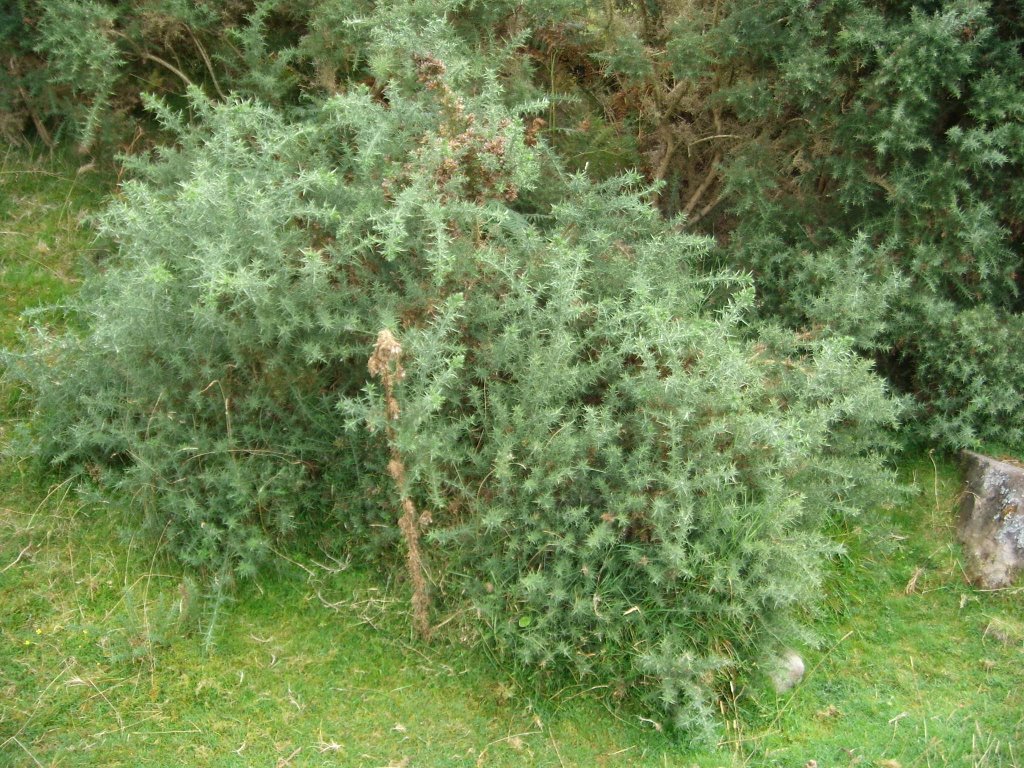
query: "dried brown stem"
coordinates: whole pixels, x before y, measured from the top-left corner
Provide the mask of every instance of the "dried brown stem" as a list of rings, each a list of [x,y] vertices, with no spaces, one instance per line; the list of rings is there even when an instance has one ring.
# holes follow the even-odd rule
[[[195,86],[193,81],[179,68],[160,57],[147,51],[139,49],[139,46],[126,35],[120,32],[113,32],[116,36],[126,41],[136,51],[139,58],[145,60],[155,63],[163,67],[177,76],[189,87]]]
[[[670,129],[666,128],[663,154],[657,166],[654,171],[654,178],[662,181],[667,173],[669,165],[678,145],[677,141]]]
[[[704,218],[721,203],[723,197],[719,196],[711,202],[704,206],[688,223],[694,226]]]
[[[401,363],[402,347],[390,330],[384,329],[379,333],[373,355],[369,358],[368,369],[372,377],[380,379],[385,391],[385,408],[388,421],[387,434],[391,449],[391,458],[388,465],[388,471],[395,483],[401,503],[402,513],[398,524],[407,544],[407,567],[413,590],[412,605],[413,624],[423,639],[428,639],[431,631],[429,617],[430,601],[420,542],[420,523],[429,522],[429,512],[417,517],[415,506],[408,493],[404,463],[398,448],[393,422],[400,416],[400,405],[394,393],[395,384],[404,378],[405,373]]]
[[[32,107],[29,95],[24,88],[19,86],[18,91],[21,98],[37,132],[37,134],[46,146],[52,150],[54,147],[54,142],[49,132],[36,112]]]
[[[662,120],[667,122],[671,120],[672,115],[678,106],[691,83],[685,79],[677,82],[664,96],[662,103],[660,103]]]
[[[30,96],[24,87],[18,86],[18,93],[26,110],[36,129],[37,134],[47,147],[52,150],[55,146],[52,137],[39,116],[33,108]],[[16,57],[11,56],[7,63],[7,67],[9,74],[16,80],[19,74]]]
[[[162,58],[148,52],[139,52],[139,58],[150,61],[162,66],[180,78],[187,86],[191,87],[195,85],[190,78],[181,70],[168,62]]]

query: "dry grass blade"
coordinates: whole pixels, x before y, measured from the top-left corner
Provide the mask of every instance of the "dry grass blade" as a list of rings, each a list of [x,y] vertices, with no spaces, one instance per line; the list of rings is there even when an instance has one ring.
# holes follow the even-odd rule
[[[924,568],[917,567],[908,581],[904,589],[904,594],[911,595],[916,593],[918,581],[921,576],[924,572]]]

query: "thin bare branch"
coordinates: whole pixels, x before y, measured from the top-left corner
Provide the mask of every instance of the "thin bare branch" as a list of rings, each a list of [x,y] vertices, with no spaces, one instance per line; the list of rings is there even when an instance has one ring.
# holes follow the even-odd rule
[[[708,172],[703,180],[687,202],[683,209],[683,213],[688,217],[696,207],[704,195],[717,178],[718,166],[721,160],[721,154],[716,154],[712,160]]]
[[[696,225],[721,203],[723,199],[723,196],[719,196],[714,200],[699,211],[693,218],[687,222],[691,225]]]
[[[52,137],[40,118],[32,107],[29,96],[25,89],[19,86],[18,91],[19,95],[40,138],[47,147],[52,150],[55,146]]]
[[[712,135],[700,138],[688,144],[688,151],[698,144],[708,141],[719,139],[739,139],[743,137],[736,134],[719,134]]]
[[[187,75],[178,68],[161,58],[153,54],[146,52],[140,52],[139,57],[145,60],[149,60],[162,66],[178,76],[188,87],[193,87],[194,83]]]
[[[190,27],[187,24],[185,27],[205,64],[210,75],[214,87],[220,98],[226,101],[227,97],[221,88],[217,78],[210,58],[205,50]]]

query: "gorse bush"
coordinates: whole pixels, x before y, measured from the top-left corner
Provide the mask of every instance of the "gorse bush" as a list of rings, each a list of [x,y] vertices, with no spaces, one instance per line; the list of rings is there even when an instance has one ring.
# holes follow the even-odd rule
[[[252,573],[269,551],[302,530],[344,532],[355,547],[415,547],[411,578],[432,590],[429,623],[450,610],[473,605],[483,638],[516,663],[614,687],[696,738],[710,735],[720,670],[748,665],[806,634],[805,619],[817,596],[822,568],[833,548],[822,530],[830,516],[851,514],[893,492],[882,454],[899,407],[848,344],[755,324],[750,278],[712,267],[709,242],[663,220],[649,204],[652,191],[634,174],[596,182],[566,171],[538,133],[539,102],[510,108],[493,72],[454,40],[446,21],[411,17],[393,9],[368,48],[374,82],[309,106],[300,120],[249,99],[215,104],[192,90],[192,122],[159,101],[151,106],[178,144],[130,162],[132,174],[99,226],[114,250],[70,310],[70,332],[36,335],[12,369],[36,395],[37,412],[22,432],[40,454],[59,464],[78,463],[122,490],[179,557],[223,583]]]
[[[82,152],[98,151],[106,143],[127,137],[141,124],[141,93],[157,93],[183,104],[188,88],[200,88],[212,98],[225,99],[229,93],[253,96],[282,107],[296,105],[301,86],[323,92],[337,85],[332,73],[339,70],[346,76],[358,75],[362,49],[350,41],[364,39],[359,24],[348,40],[344,31],[353,27],[342,23],[328,40],[323,26],[365,11],[359,4],[336,0],[297,4],[279,0],[197,3],[152,0],[128,5],[105,0],[15,0],[0,11],[0,41],[10,53],[0,70],[0,126],[12,138],[27,128],[46,143],[67,137],[75,141]]]
[[[894,380],[914,393],[922,406],[910,427],[945,447],[977,446],[983,439],[1018,444],[1022,424],[1003,401],[1021,398],[1021,382],[996,359],[961,368],[958,359],[983,357],[993,338],[1007,336],[995,322],[984,329],[980,317],[1000,317],[1015,325],[1020,306],[1022,186],[1024,119],[1024,60],[1021,56],[1019,23],[1006,5],[956,1],[911,8],[895,3],[852,5],[826,3],[812,11],[796,11],[767,49],[764,64],[751,74],[751,87],[771,94],[782,115],[799,113],[802,117],[771,142],[753,142],[741,149],[726,176],[739,221],[733,232],[732,258],[756,270],[767,310],[796,326],[813,325],[851,334],[862,349],[874,351]]]
[[[66,102],[82,147],[88,147],[96,137],[100,125],[109,107],[114,87],[122,61],[113,31],[116,14],[113,9],[101,3],[77,0],[55,0],[40,8],[40,16],[36,25],[35,51],[48,56],[50,81],[54,85],[68,87],[73,97]]]
[[[487,245],[498,250],[476,273],[497,267],[491,297],[462,301],[421,335],[411,328],[403,337],[410,360],[397,397],[430,408],[409,407],[397,427],[402,452],[433,492],[422,497],[435,523],[429,541],[454,567],[449,578],[474,601],[497,644],[525,666],[568,667],[584,679],[596,677],[623,692],[638,687],[668,710],[676,725],[692,733],[709,723],[708,687],[714,670],[800,636],[799,611],[815,599],[821,565],[832,548],[819,531],[829,510],[865,502],[873,441],[895,415],[873,378],[848,350],[826,345],[813,350],[782,338],[746,339],[740,322],[750,310],[750,294],[739,290],[716,309],[713,294],[743,282],[725,275],[703,275],[696,269],[704,244],[666,231],[635,191],[613,185],[577,190],[553,212],[552,228],[523,256],[510,260],[498,231]],[[446,341],[450,351],[440,359],[419,350]]]
[[[760,316],[798,330],[851,336],[860,352],[876,359],[894,384],[913,394],[921,405],[909,428],[949,449],[990,439],[993,425],[1007,424],[1002,440],[1011,443],[1020,423],[983,408],[1008,388],[1019,392],[1017,379],[973,383],[978,392],[972,410],[990,427],[968,425],[929,389],[917,387],[916,365],[928,365],[933,376],[943,361],[923,359],[927,338],[958,322],[956,313],[990,309],[1002,318],[1018,315],[1022,206],[1020,138],[1024,129],[1020,17],[1011,5],[963,0],[917,4],[868,0],[811,3],[776,0],[769,2],[625,3],[588,11],[564,7],[558,20],[537,23],[528,49],[537,61],[537,78],[551,95],[549,138],[569,163],[603,175],[626,166],[642,167],[649,178],[663,182],[650,198],[665,215],[685,214],[687,229],[715,234],[723,263],[752,273],[758,291]],[[950,430],[942,426],[958,419],[962,428]]]
[[[129,491],[153,527],[185,562],[206,569],[251,574],[266,553],[269,537],[284,537],[311,514],[321,523],[335,505],[360,506],[353,490],[355,437],[340,443],[333,407],[341,391],[356,391],[363,381],[342,346],[356,319],[317,243],[334,215],[313,197],[323,185],[337,186],[327,163],[304,169],[316,132],[287,124],[271,110],[243,101],[218,110],[197,96],[193,104],[202,127],[188,130],[167,108],[156,107],[168,128],[182,131],[180,146],[152,161],[138,160],[135,175],[103,217],[99,232],[116,240],[118,250],[73,305],[73,320],[87,331],[53,338],[21,363],[39,393],[39,451],[56,463],[76,462],[117,468],[119,485]]]
[[[300,114],[307,99],[326,97],[345,90],[351,83],[374,84],[370,57],[388,56],[387,51],[373,46],[374,30],[405,23],[426,23],[440,15],[447,17],[450,43],[489,43],[503,37],[513,48],[522,48],[523,20],[562,18],[575,6],[574,0],[531,2],[529,14],[522,3],[477,4],[454,0],[374,4],[365,0],[233,0],[229,2],[184,3],[177,0],[146,0],[128,5],[113,0],[15,0],[0,9],[0,41],[10,53],[0,70],[0,131],[13,141],[32,134],[51,146],[55,139],[73,139],[82,153],[95,152],[137,130],[149,135],[154,126],[145,119],[141,94],[157,94],[183,108],[189,88],[199,88],[212,100],[224,101],[230,96],[255,98],[285,113]],[[509,61],[516,91],[533,91],[528,67]]]
[[[1001,385],[1000,382],[1020,381],[1024,371],[1018,352],[1020,341],[1024,336],[1024,319],[1019,315],[1006,316],[986,305],[960,312],[943,311],[941,307],[926,320],[925,332],[915,336],[913,346],[906,350],[907,355],[917,355],[914,387],[929,394],[926,424],[931,438],[941,442],[972,445],[980,443],[1002,451],[1013,451],[1024,439],[1024,429],[1019,414],[1024,404],[1024,394],[1019,387]]]
[[[953,0],[912,4],[882,0],[772,0],[765,2],[636,3],[582,25],[565,25],[547,35],[552,87],[587,93],[588,99],[564,100],[560,123],[574,125],[579,138],[558,140],[570,152],[609,122],[628,125],[650,176],[666,183],[653,199],[664,213],[685,212],[689,228],[716,234],[724,263],[752,272],[758,291],[760,315],[801,331],[849,335],[860,351],[878,360],[893,382],[917,397],[920,407],[909,429],[952,449],[994,438],[1012,445],[1021,433],[1021,421],[998,405],[1008,391],[1021,396],[1020,377],[973,379],[968,418],[945,393],[961,387],[964,371],[946,367],[955,357],[932,342],[950,327],[977,328],[978,313],[1012,319],[1019,317],[1024,213],[1024,63],[1020,11],[1014,4]],[[1002,367],[994,359],[986,368],[991,375]],[[985,339],[971,339],[970,348],[985,346]]]

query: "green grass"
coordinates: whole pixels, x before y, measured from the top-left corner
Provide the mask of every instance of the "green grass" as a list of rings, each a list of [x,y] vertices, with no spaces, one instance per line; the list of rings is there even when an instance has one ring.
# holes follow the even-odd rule
[[[213,651],[204,654],[201,628],[207,617],[183,615],[180,601],[189,594],[180,576],[146,558],[142,549],[116,542],[98,509],[90,513],[73,504],[68,515],[39,517],[38,535],[53,530],[5,585],[6,617],[3,624],[5,710],[1,721],[15,739],[0,751],[0,760],[87,765],[274,765],[289,760],[292,765],[392,765],[409,758],[416,765],[477,765],[518,765],[524,761],[557,765],[559,752],[572,764],[628,764],[627,754],[671,757],[670,746],[635,727],[614,721],[594,700],[563,707],[533,704],[469,648],[416,646],[399,620],[403,601],[364,574],[346,573],[307,579],[304,573],[278,577],[224,609]]]
[[[986,594],[967,585],[952,522],[962,479],[956,465],[921,458],[907,460],[907,472],[921,490],[912,502],[891,510],[880,510],[844,536],[848,553],[830,581],[828,614],[819,627],[826,639],[823,651],[808,656],[809,679],[787,702],[769,702],[763,715],[772,717],[769,726],[756,733],[756,751],[763,765],[801,765],[813,758],[821,765],[984,766],[1018,766],[1024,764],[1024,674],[1024,588]]]
[[[7,348],[15,341],[20,314],[27,308],[55,303],[77,284],[76,271],[93,240],[88,228],[82,225],[90,210],[94,210],[112,187],[112,177],[80,164],[70,157],[52,158],[48,156],[28,157],[10,147],[0,156],[0,302],[0,344]]]
[[[984,593],[965,584],[951,526],[960,477],[954,465],[920,456],[907,458],[905,471],[921,491],[908,504],[868,514],[840,535],[848,551],[831,573],[824,611],[816,623],[822,647],[803,650],[809,672],[792,694],[779,697],[752,682],[723,701],[724,743],[713,753],[694,754],[596,689],[568,688],[549,698],[493,663],[479,645],[461,641],[456,620],[430,645],[414,639],[406,617],[407,595],[381,574],[331,562],[288,562],[220,607],[213,626],[212,607],[154,541],[133,537],[133,522],[115,502],[94,499],[68,482],[43,487],[17,456],[0,464],[0,765],[25,766],[542,766],[803,766],[813,759],[821,766],[1021,766],[1024,756],[1024,589]],[[0,169],[0,344],[14,344],[21,310],[56,301],[71,291],[93,238],[79,223],[111,186],[110,176],[78,171],[75,161],[7,155]],[[17,397],[8,393],[6,419]]]

